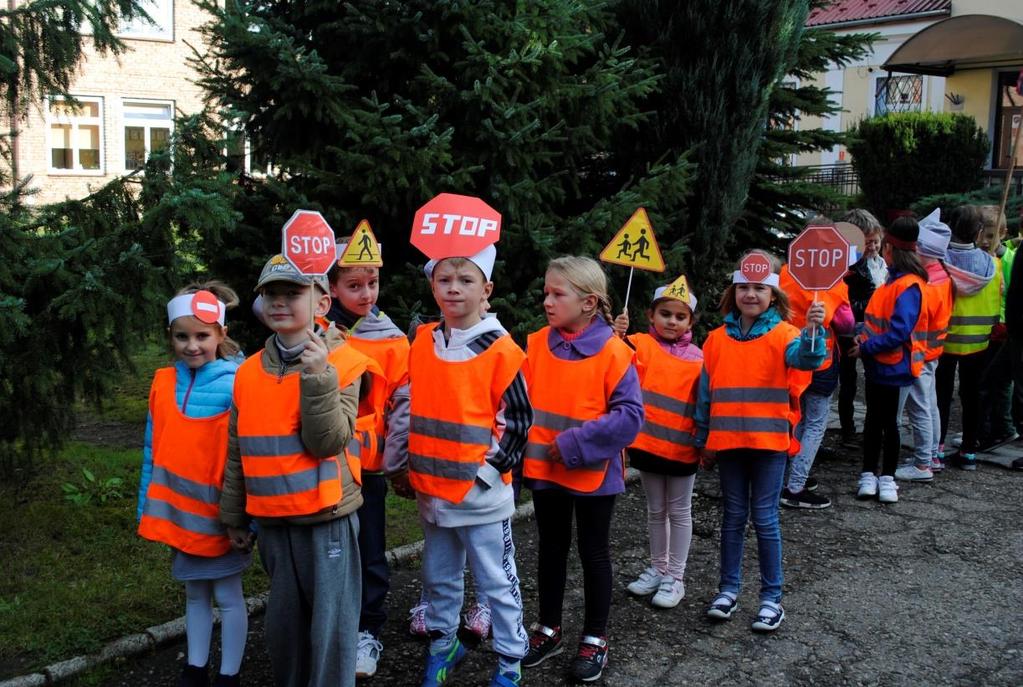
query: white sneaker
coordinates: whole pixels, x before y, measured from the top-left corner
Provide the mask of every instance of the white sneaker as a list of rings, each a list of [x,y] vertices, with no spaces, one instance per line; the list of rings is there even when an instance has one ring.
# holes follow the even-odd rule
[[[368,631],[361,631],[359,634],[356,662],[356,678],[366,678],[373,677],[377,670],[377,664],[383,648],[382,643]]]
[[[878,498],[880,503],[896,503],[898,500],[898,489],[893,476],[881,476],[878,481]]]
[[[860,475],[858,491],[856,497],[858,499],[867,499],[875,497],[878,492],[878,479],[873,473],[865,472]]]
[[[639,578],[634,581],[627,586],[627,590],[632,594],[639,596],[645,596],[658,591],[662,581],[662,575],[654,567],[649,567],[640,574]]]
[[[930,468],[919,468],[914,464],[898,467],[895,473],[895,479],[902,481],[928,482],[933,480],[934,475]]]
[[[676,607],[685,596],[684,583],[680,580],[676,579],[671,576],[665,576],[662,579],[656,594],[651,598],[651,604],[654,606],[667,609]]]

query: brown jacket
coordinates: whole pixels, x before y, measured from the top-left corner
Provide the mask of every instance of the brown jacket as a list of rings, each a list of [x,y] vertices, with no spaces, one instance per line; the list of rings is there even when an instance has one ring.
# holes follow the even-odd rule
[[[279,351],[271,335],[260,354],[263,369],[274,374],[300,374],[300,388],[301,436],[303,444],[312,455],[324,458],[339,455],[352,436],[358,407],[361,379],[357,379],[338,393],[338,371],[329,363],[325,372],[318,374],[307,374],[300,371],[301,363],[296,359],[282,367]],[[246,512],[246,491],[237,434],[238,407],[232,405],[229,423],[228,453],[220,503],[220,519],[229,527],[246,528],[251,518]],[[305,525],[323,522],[347,516],[359,508],[363,502],[360,487],[354,480],[345,460],[340,460],[342,485],[342,501],[334,507],[309,516],[286,518],[257,518],[262,526]],[[330,351],[345,344],[345,339],[337,329],[332,327],[320,333]]]

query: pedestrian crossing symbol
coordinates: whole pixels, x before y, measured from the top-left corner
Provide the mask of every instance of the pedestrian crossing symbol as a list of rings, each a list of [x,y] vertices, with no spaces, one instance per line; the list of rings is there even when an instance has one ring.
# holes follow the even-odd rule
[[[660,297],[677,300],[690,305],[690,295],[689,286],[685,275],[681,275],[675,281],[665,288],[665,290]]]
[[[665,264],[655,237],[651,223],[644,208],[639,208],[615,235],[608,245],[600,252],[599,259],[603,262],[657,272],[664,272]]]
[[[383,265],[380,246],[367,220],[363,219],[356,228],[344,251],[338,261],[338,265],[342,267],[382,267]]]

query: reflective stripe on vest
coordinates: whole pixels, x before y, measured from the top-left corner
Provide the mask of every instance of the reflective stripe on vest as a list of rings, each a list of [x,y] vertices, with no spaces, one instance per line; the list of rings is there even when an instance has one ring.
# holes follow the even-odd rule
[[[802,331],[806,326],[806,314],[809,308],[815,301],[823,303],[825,310],[823,329],[829,334],[826,339],[826,357],[817,369],[822,371],[830,368],[834,359],[835,336],[830,330],[832,320],[839,307],[850,304],[847,285],[843,279],[830,289],[815,292],[803,289],[792,277],[787,264],[782,266],[779,276],[779,285],[789,298],[790,304],[790,314],[788,321]]]
[[[234,397],[237,410],[237,432],[246,489],[246,513],[259,517],[289,517],[311,515],[337,506],[342,499],[341,465],[337,456],[320,459],[307,452],[301,438],[301,422],[299,374],[293,373],[279,378],[263,369],[261,351],[245,361],[236,374]],[[372,363],[367,357],[343,344],[328,353],[328,361],[337,371],[339,389],[343,389],[360,377]],[[342,454],[356,484],[362,479],[359,463],[346,446]]]
[[[459,504],[475,484],[475,478],[493,443],[494,430],[502,396],[520,371],[525,355],[507,333],[500,337],[483,352],[469,360],[444,361],[435,354],[433,334],[437,324],[421,326],[411,347],[409,362],[410,404],[409,453],[409,480],[415,491]],[[501,475],[504,483],[510,483],[512,475],[508,472]]]
[[[172,367],[157,370],[150,394],[149,408],[152,419],[152,475],[147,490],[138,532],[143,538],[164,543],[189,554],[208,557],[223,556],[231,547],[225,528],[219,521],[219,500],[227,445],[228,411],[206,418],[192,418],[185,416],[177,406],[175,398],[176,369]]]
[[[534,408],[534,423],[529,432],[523,471],[524,477],[547,481],[578,492],[589,493],[600,487],[610,466],[610,460],[568,468],[563,462],[551,460],[546,456],[550,446],[560,432],[608,413],[608,400],[633,361],[633,351],[619,338],[611,336],[598,354],[579,360],[562,360],[553,355],[549,347],[550,327],[544,328],[528,336],[526,370],[530,400]]]
[[[905,290],[914,285],[919,288],[921,297],[921,307],[914,327],[908,340],[892,350],[883,351],[873,354],[873,359],[879,363],[890,366],[899,365],[907,354],[910,358],[909,370],[913,377],[918,377],[922,370],[927,348],[928,316],[926,308],[926,282],[915,274],[905,274],[879,287],[873,293],[867,306],[864,318],[865,330],[872,337],[886,333],[891,327],[891,317],[898,299]]]
[[[347,340],[351,346],[376,362],[379,367],[382,387],[378,390],[375,379],[372,403],[376,414],[371,427],[364,430],[373,432],[373,438],[364,437],[359,450],[359,456],[363,472],[377,472],[383,471],[383,455],[386,431],[386,409],[397,389],[408,384],[408,369],[409,343],[407,338],[403,336],[389,339],[366,339],[353,335]]]
[[[958,295],[954,301],[948,328],[948,334],[945,340],[945,352],[958,355],[966,355],[984,350],[988,347],[992,326],[998,323],[1001,303],[1002,273],[996,268],[995,277],[978,292],[972,295]]]
[[[709,379],[710,403],[709,433],[705,444],[710,450],[753,449],[780,451],[790,450],[791,430],[797,420],[798,397],[809,381],[810,373],[790,372],[785,363],[785,352],[790,342],[801,334],[798,327],[782,321],[764,335],[748,341],[738,341],[728,336],[724,326],[712,331],[704,345],[704,365]]]

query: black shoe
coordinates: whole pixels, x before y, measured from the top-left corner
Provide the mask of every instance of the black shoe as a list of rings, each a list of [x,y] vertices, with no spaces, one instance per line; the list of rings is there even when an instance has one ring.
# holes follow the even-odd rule
[[[819,487],[819,483],[817,479],[813,477],[808,477],[804,484],[804,491],[811,492],[816,492]]]
[[[217,675],[212,687],[240,687],[240,674],[226,675],[221,673]]]
[[[586,682],[592,682],[599,679],[608,662],[608,645],[605,637],[587,636],[581,638],[576,657],[572,660],[570,669],[571,675],[575,680]]]
[[[780,501],[782,505],[793,508],[816,509],[824,509],[831,506],[831,501],[826,497],[811,492],[807,489],[794,493],[785,487],[782,492]]]
[[[561,631],[561,627],[550,628],[534,622],[530,628],[529,648],[521,662],[522,668],[532,668],[539,665],[549,658],[559,654],[564,650]]]
[[[208,664],[201,667],[186,664],[183,668],[176,687],[209,687],[209,677]]]
[[[1011,464],[1011,468],[1015,470],[1023,470],[1023,457],[1014,460]]]
[[[840,457],[840,453],[831,447],[820,446],[815,457],[816,460],[829,461],[838,460]]]
[[[958,468],[965,471],[975,471],[977,468],[977,463],[975,453],[964,453],[960,451],[952,456],[952,463]]]
[[[996,437],[979,440],[978,445],[977,452],[987,452],[1019,439],[1020,435],[1014,430],[1006,434]]]

